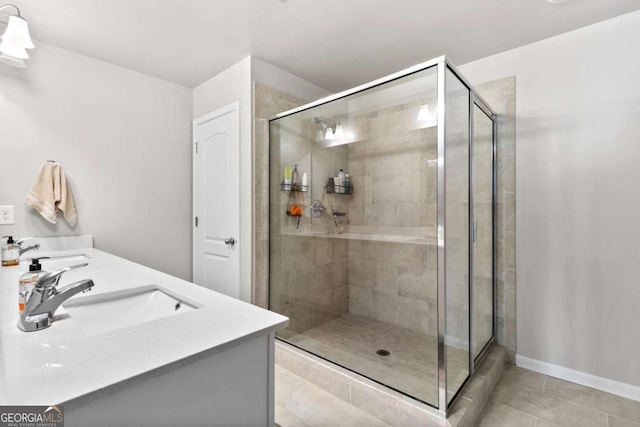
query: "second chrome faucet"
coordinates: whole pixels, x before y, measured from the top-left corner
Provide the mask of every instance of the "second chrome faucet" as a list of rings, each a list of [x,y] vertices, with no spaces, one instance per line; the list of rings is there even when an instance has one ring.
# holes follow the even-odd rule
[[[69,298],[81,292],[87,292],[95,285],[91,279],[87,279],[75,282],[60,289],[57,287],[63,273],[72,269],[83,267],[89,265],[85,263],[64,268],[58,271],[51,272],[40,276],[32,289],[26,288],[21,290],[20,300],[25,302],[20,307],[18,323],[18,328],[26,332],[35,331],[49,327],[53,322],[53,315],[60,305]]]

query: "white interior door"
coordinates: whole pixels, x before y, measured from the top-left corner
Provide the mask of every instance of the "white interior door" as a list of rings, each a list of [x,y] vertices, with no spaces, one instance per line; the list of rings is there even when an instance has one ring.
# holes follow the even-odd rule
[[[239,298],[240,279],[239,256],[239,230],[240,212],[239,189],[239,169],[240,165],[239,152],[239,102],[227,106],[194,120],[193,126],[194,156],[194,222],[193,245],[193,282],[233,297]]]

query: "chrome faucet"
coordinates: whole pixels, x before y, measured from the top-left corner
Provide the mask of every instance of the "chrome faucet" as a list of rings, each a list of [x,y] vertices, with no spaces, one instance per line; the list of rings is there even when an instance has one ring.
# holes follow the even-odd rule
[[[32,237],[27,237],[18,240],[14,243],[19,247],[19,254],[21,255],[31,250],[37,250],[41,247],[40,246],[39,244],[34,244],[36,245],[29,246],[23,249],[22,246],[25,240],[32,239]]]
[[[39,279],[34,288],[26,298],[26,305],[24,310],[20,312],[17,327],[23,331],[27,332],[39,330],[49,327],[53,322],[53,315],[60,305],[69,298],[81,292],[87,292],[95,285],[91,279],[87,279],[75,282],[58,290],[57,286],[63,273],[72,269],[83,267],[89,265],[85,263],[72,266],[66,267],[58,271],[51,272],[44,275]]]
[[[38,250],[40,247],[39,243],[34,245],[30,246],[23,249],[20,245],[18,245],[20,249],[19,250],[19,254],[21,255],[31,250]]]

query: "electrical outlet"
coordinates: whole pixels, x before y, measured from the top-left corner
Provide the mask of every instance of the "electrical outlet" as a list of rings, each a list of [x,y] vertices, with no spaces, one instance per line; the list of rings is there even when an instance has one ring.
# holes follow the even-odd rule
[[[14,224],[14,206],[10,205],[6,206],[0,206],[0,225]]]

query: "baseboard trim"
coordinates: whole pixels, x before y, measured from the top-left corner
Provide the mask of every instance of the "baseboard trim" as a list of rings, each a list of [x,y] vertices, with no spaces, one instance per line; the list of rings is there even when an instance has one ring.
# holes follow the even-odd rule
[[[582,385],[630,399],[640,401],[640,387],[634,385],[613,380],[557,365],[516,354],[516,365],[521,367],[547,375]]]

